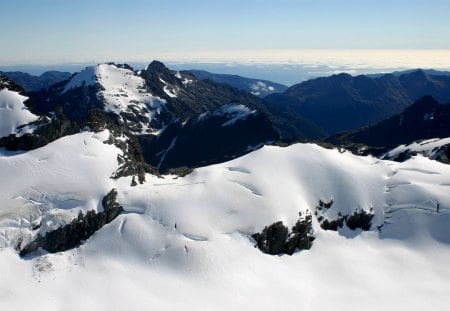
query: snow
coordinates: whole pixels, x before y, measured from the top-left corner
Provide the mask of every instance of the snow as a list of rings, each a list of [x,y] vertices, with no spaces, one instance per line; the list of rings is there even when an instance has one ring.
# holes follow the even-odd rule
[[[0,90],[0,137],[7,136],[10,134],[19,133],[18,127],[20,126],[37,120],[38,116],[35,115],[28,110],[24,103],[28,98],[19,94],[18,92],[11,91],[5,88]],[[32,131],[32,127],[22,130],[21,134]]]
[[[64,89],[62,93],[64,93],[75,88],[81,87],[84,86],[84,87],[91,86],[95,85],[97,81],[97,77],[99,69],[99,66],[90,66],[72,76],[68,83],[66,84]]]
[[[219,116],[220,115],[225,115],[229,117],[231,117],[231,119],[221,125],[223,126],[228,126],[233,124],[239,120],[243,119],[256,112],[256,110],[251,110],[247,107],[244,105],[236,103],[232,103],[221,106],[213,112],[213,115]],[[205,116],[199,115],[199,119],[203,118]]]
[[[274,92],[274,87],[265,83],[261,81],[257,81],[257,82],[250,84],[250,89],[252,90],[251,92],[252,94],[257,96],[261,94],[261,92]]]
[[[171,90],[171,86],[164,80],[160,78],[159,79],[164,85],[163,89],[166,94],[170,97],[172,98],[176,98],[177,96],[176,92],[172,89]]]
[[[97,134],[86,132],[62,138],[43,147],[26,153],[20,152],[13,153],[0,150],[0,170],[3,176],[7,176],[15,178],[1,178],[0,183],[0,247],[10,244],[12,240],[17,242],[19,237],[25,241],[30,240],[32,235],[30,228],[42,221],[41,233],[52,230],[64,223],[70,222],[80,211],[96,210],[103,196],[114,187],[109,178],[118,167],[117,158],[119,151],[116,147],[102,143],[109,137],[109,132],[105,131]]]
[[[146,90],[145,82],[143,78],[131,70],[123,68],[120,68],[113,64],[101,64],[96,66],[88,67],[84,70],[74,75],[65,87],[63,93],[73,88],[98,84],[100,88],[98,96],[102,97],[105,104],[105,111],[112,112],[122,117],[122,122],[127,123],[127,119],[122,116],[122,114],[138,114],[148,120],[147,122],[140,122],[138,127],[131,130],[135,134],[147,134],[159,131],[150,127],[150,122],[159,115],[164,108],[166,103],[165,100],[153,95]]]
[[[159,178],[147,174],[146,183],[131,187],[131,176],[114,181],[109,178],[116,165],[117,150],[113,146],[102,144],[105,132],[98,138],[87,132],[64,138],[33,152],[0,157],[0,169],[8,176],[15,173],[16,179],[2,182],[0,208],[2,215],[0,228],[5,228],[7,221],[26,214],[22,209],[31,209],[35,203],[7,205],[15,194],[33,194],[30,186],[38,187],[41,194],[52,198],[61,193],[73,193],[79,207],[96,206],[100,197],[114,187],[119,191],[118,199],[126,211],[96,233],[79,248],[59,254],[47,254],[23,261],[9,245],[0,252],[0,309],[32,308],[39,310],[122,309],[189,310],[303,310],[446,310],[450,300],[450,233],[450,166],[419,156],[400,163],[325,149],[313,144],[297,144],[287,147],[266,146],[247,155],[228,162],[197,169],[185,177],[167,176]],[[273,256],[264,254],[255,248],[249,235],[280,219],[290,227],[294,224],[300,211],[313,210],[320,200],[334,200],[330,213],[350,213],[359,208],[374,210],[373,228],[370,232],[323,231],[313,215],[313,226],[316,238],[312,250],[296,252],[293,256]],[[94,155],[90,157],[82,156],[87,147]],[[9,235],[8,240],[12,246],[17,236]],[[440,202],[440,213],[435,210],[435,202]],[[380,233],[375,227],[384,223]],[[47,161],[37,161],[45,155]]]
[[[432,113],[426,113],[424,116],[424,120],[426,121],[433,120],[434,118],[434,112],[430,112]]]
[[[177,71],[175,75],[176,78],[180,79],[182,83],[185,86],[183,87],[187,87],[189,84],[194,82],[194,80],[190,79],[186,78],[188,77],[183,77],[179,71]]]
[[[99,83],[106,89],[100,92],[106,101],[105,110],[119,114],[133,104],[139,107],[144,107],[150,110],[148,113],[151,121],[152,118],[152,111],[157,114],[162,110],[165,103],[165,100],[152,96],[145,88],[145,83],[144,79],[138,76],[132,71],[127,69],[119,68],[113,65],[104,65],[106,64],[98,66],[99,72],[98,77]]]
[[[427,157],[433,159],[437,156],[439,151],[438,149],[443,146],[450,144],[450,137],[448,138],[435,138],[409,144],[410,145],[401,145],[397,147],[386,153],[383,157],[387,159],[394,159],[398,157],[402,153],[406,151],[416,152],[422,154]]]
[[[161,155],[160,160],[157,166],[157,167],[159,170],[161,166],[164,161],[167,154],[175,145],[178,137],[175,137],[171,142],[171,143],[167,149],[160,152],[157,156]]]
[[[121,113],[127,113],[138,114],[145,117],[149,122],[140,122],[140,129],[133,132],[136,134],[144,134],[153,133],[158,130],[150,127],[150,122],[159,115],[164,108],[166,101],[158,97],[154,96],[146,90],[144,79],[128,69],[119,68],[114,65],[108,65],[104,64],[98,66],[98,82],[104,88],[99,94],[105,99],[105,110],[121,115]],[[126,119],[122,118],[126,124]]]

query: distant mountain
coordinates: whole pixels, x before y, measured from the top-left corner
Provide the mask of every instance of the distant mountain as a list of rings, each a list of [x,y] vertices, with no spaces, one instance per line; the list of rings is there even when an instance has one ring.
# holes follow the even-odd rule
[[[33,91],[37,91],[48,88],[51,85],[61,81],[68,80],[72,74],[68,72],[53,71],[49,71],[45,72],[39,76],[31,75],[30,74],[18,71],[12,72],[1,72],[0,70],[0,75],[4,75],[16,83],[20,85],[28,92]]]
[[[409,144],[420,139],[441,138],[450,137],[450,104],[439,104],[432,96],[425,96],[399,114],[391,117],[374,125],[365,127],[354,131],[339,134],[326,140],[337,144],[348,143],[357,143],[375,147],[391,148],[401,144]]]
[[[443,71],[431,69],[422,69],[419,68],[415,69],[411,69],[407,70],[397,71],[390,73],[391,74],[397,76],[408,74],[417,71],[421,71],[423,72],[427,75],[432,75],[450,76],[450,71]],[[366,76],[373,78],[375,78],[380,77],[386,75],[386,73],[377,73],[373,74],[367,74]]]
[[[227,84],[231,86],[245,91],[262,98],[270,94],[275,93],[280,93],[285,91],[288,87],[285,85],[265,80],[249,78],[244,77],[237,75],[212,73],[207,71],[201,70],[189,70],[195,77],[201,80],[209,80],[214,82],[219,83]]]
[[[291,87],[281,94],[271,94],[264,99],[268,104],[269,111],[282,110],[287,114],[298,116],[309,120],[325,130],[330,135],[343,131],[350,130],[378,122],[402,111],[416,100],[427,94],[431,95],[441,102],[450,101],[450,76],[434,75],[428,75],[420,69],[406,74],[398,75],[388,74],[375,78],[370,78],[363,75],[354,77],[347,74],[342,74],[306,81]]]

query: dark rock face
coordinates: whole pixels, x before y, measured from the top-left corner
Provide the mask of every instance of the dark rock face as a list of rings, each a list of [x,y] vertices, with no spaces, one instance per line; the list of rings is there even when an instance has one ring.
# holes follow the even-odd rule
[[[435,160],[445,164],[450,164],[450,144],[446,144],[448,145],[441,146],[437,151],[437,155],[435,158]]]
[[[360,211],[356,211],[351,215],[344,218],[347,226],[349,228],[352,230],[361,229],[362,231],[366,231],[370,230],[372,223],[371,224],[372,219],[375,215],[370,212],[366,212],[366,211],[361,209]]]
[[[97,109],[103,109],[104,105],[101,99],[97,95],[100,90],[100,85],[94,85],[84,86],[64,91],[65,86],[68,81],[64,81],[55,84],[46,89],[39,92],[31,92],[28,94],[33,100],[35,107],[35,112],[40,115],[47,115],[54,111],[57,107],[61,108],[64,115],[72,121],[83,122],[87,117],[90,111]]]
[[[50,118],[42,117],[33,123],[36,127],[33,133],[28,133],[18,137],[14,134],[0,138],[0,147],[13,151],[22,150],[26,151],[35,149],[43,146],[61,137],[78,133],[81,128],[79,124],[70,120],[62,113],[60,109],[56,109],[54,115]]]
[[[306,139],[323,137],[323,131],[312,123],[302,118],[285,114],[276,110],[271,111],[267,108],[267,104],[257,97],[243,90],[226,84],[216,83],[210,80],[204,80],[198,79],[191,73],[187,71],[182,71],[177,74],[178,78],[167,68],[160,62],[154,61],[147,68],[141,72],[141,76],[145,79],[147,88],[151,93],[164,99],[167,101],[166,108],[160,115],[160,123],[168,123],[178,118],[180,122],[184,122],[193,117],[202,113],[214,110],[221,106],[232,103],[239,103],[256,110],[267,117],[280,134],[281,138],[288,139]],[[165,86],[176,93],[177,97],[170,97],[164,91]]]
[[[399,153],[397,157],[392,160],[399,162],[403,162],[409,159],[413,156],[417,155],[417,152],[410,152],[409,150],[405,150],[404,152]]]
[[[149,173],[160,177],[158,170],[154,167],[146,163],[143,156],[143,152],[137,138],[128,131],[128,129],[113,121],[110,115],[101,110],[92,110],[87,117],[86,125],[95,132],[98,132],[107,129],[111,132],[110,138],[105,142],[113,145],[122,150],[122,155],[118,155],[119,168],[111,177],[116,179],[127,176],[133,176],[133,180],[132,184],[136,185],[135,177],[138,178],[139,183],[143,183],[145,180],[145,173]]]
[[[257,245],[260,250],[265,253],[274,255],[277,254],[281,254],[285,252],[288,236],[288,228],[280,221],[268,226],[266,226],[261,233],[257,233],[252,236],[257,242]]]
[[[312,225],[312,216],[308,212],[305,217],[302,217],[300,212],[300,217],[296,224],[293,227],[290,234],[287,227],[280,221],[264,228],[262,232],[253,234],[252,236],[257,243],[257,247],[264,253],[273,255],[284,254],[292,255],[297,248],[301,250],[304,249],[306,250],[311,248],[314,240]]]
[[[161,63],[154,61],[140,75],[145,79],[147,88],[151,93],[166,100],[165,110],[159,115],[161,122],[166,124],[165,128],[158,136],[148,135],[138,137],[146,162],[163,171],[186,167],[190,168],[225,161],[247,153],[255,147],[267,142],[279,140],[281,136],[276,118],[269,113],[260,99],[245,92],[226,85],[214,83],[210,81],[201,81],[188,72],[180,72],[176,75]],[[256,112],[227,126],[222,126],[233,117],[214,113],[220,108],[231,103],[242,105]],[[164,90],[170,86],[171,91],[178,95],[175,97],[169,97]]]
[[[48,233],[44,236],[39,235],[34,241],[24,247],[20,252],[20,256],[25,256],[36,251],[41,248],[48,252],[53,253],[65,251],[79,246],[86,240],[91,237],[94,233],[113,220],[124,210],[116,201],[117,193],[113,188],[102,200],[103,212],[96,213],[95,211],[88,211],[85,216],[80,212],[77,218],[75,219],[69,224]]]
[[[14,91],[19,93],[23,95],[25,95],[25,91],[23,87],[7,77],[0,72],[0,90],[6,88],[10,90],[10,91]]]
[[[440,102],[450,102],[450,77],[426,74],[422,70],[418,70],[398,76],[389,74],[374,78],[370,78],[366,76],[359,76],[353,77],[347,74],[342,74],[306,81],[291,87],[283,93],[269,95],[266,99],[270,111],[274,109],[285,110],[290,114],[305,118],[323,128],[328,135],[333,135],[339,132],[351,130],[378,122],[399,113],[416,101],[427,94],[434,96]]]
[[[293,225],[292,231],[287,242],[286,253],[292,255],[297,247],[299,249],[304,249],[306,250],[311,248],[314,240],[313,232],[312,227],[312,215],[308,213],[304,218],[300,218],[294,226]]]
[[[194,167],[221,162],[243,155],[264,143],[279,140],[279,133],[265,114],[255,112],[228,125],[223,125],[233,119],[234,115],[216,115],[212,113],[194,116],[184,123],[174,121],[159,137],[145,136],[138,137],[143,148],[146,161],[161,171],[182,167]]]
[[[373,125],[358,130],[340,134],[326,140],[336,145],[343,145],[351,143],[357,143],[375,147],[383,147],[388,149],[403,144],[408,144],[420,139],[425,139],[450,136],[450,104],[439,104],[432,96],[425,96],[399,114]]]
[[[363,209],[356,210],[350,215],[343,215],[339,213],[337,218],[333,219],[328,219],[326,216],[327,211],[331,208],[333,204],[333,200],[327,202],[320,200],[319,204],[316,208],[315,215],[316,215],[322,229],[336,231],[344,226],[344,223],[351,230],[361,229],[363,231],[370,231],[372,224],[372,220],[374,216],[372,209],[368,212]]]

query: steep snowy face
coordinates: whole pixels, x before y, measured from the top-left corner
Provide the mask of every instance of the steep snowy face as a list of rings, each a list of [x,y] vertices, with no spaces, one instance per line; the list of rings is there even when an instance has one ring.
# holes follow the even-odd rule
[[[65,86],[63,92],[64,93],[68,91],[79,87],[84,87],[96,85],[99,68],[99,66],[90,66],[92,67],[87,67],[83,70],[79,72],[72,76],[68,83]]]
[[[28,130],[24,128],[23,130],[17,128],[21,126],[37,120],[39,116],[33,115],[24,104],[24,103],[28,98],[19,94],[18,92],[8,90],[7,88],[2,88],[4,89],[0,89],[0,137],[6,136],[10,134],[16,134],[21,135],[27,132]]]
[[[103,64],[89,67],[73,76],[64,89],[62,94],[77,88],[98,85],[99,89],[97,95],[104,104],[104,110],[118,115],[123,123],[128,126],[134,134],[146,134],[153,133],[158,130],[151,126],[151,122],[154,121],[164,108],[166,101],[158,97],[152,95],[147,89],[144,81],[140,76],[130,69],[126,68],[122,68],[112,64]]]

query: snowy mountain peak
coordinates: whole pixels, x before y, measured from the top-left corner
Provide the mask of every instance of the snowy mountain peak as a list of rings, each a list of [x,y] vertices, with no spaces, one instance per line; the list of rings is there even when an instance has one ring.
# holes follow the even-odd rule
[[[105,104],[105,110],[121,116],[123,121],[132,128],[133,132],[142,133],[142,134],[152,132],[149,124],[156,115],[160,114],[166,102],[165,100],[154,96],[147,90],[145,81],[132,70],[118,67],[114,65],[100,65],[98,73],[98,81],[102,88],[99,94],[104,100]],[[132,115],[139,119],[139,122],[133,122],[129,116]]]
[[[126,65],[104,64],[85,68],[84,70],[74,75],[65,87],[62,94],[81,87],[93,86],[97,85],[99,90],[95,93],[104,106],[104,110],[118,115],[120,120],[129,127],[132,132],[136,134],[146,134],[155,132],[155,129],[151,127],[150,123],[164,108],[166,101],[163,99],[152,95],[147,89],[145,80],[132,70],[132,68]]]

